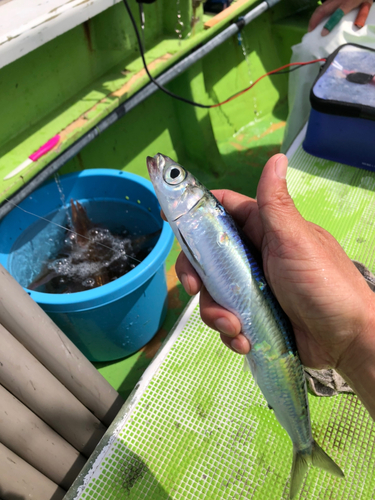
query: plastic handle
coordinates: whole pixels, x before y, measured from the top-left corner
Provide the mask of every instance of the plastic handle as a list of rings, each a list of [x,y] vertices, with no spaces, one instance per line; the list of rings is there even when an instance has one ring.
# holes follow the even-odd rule
[[[60,135],[55,136],[49,140],[43,145],[35,152],[29,156],[30,159],[35,162],[36,161],[42,156],[52,149],[58,143],[60,139]]]

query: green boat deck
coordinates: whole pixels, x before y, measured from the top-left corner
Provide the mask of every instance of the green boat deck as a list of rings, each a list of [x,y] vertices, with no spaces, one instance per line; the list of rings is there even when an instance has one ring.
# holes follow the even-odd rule
[[[113,500],[146,498],[152,500],[225,499],[288,499],[292,450],[292,445],[286,432],[281,428],[250,374],[242,371],[243,357],[235,354],[223,346],[216,332],[210,330],[200,319],[198,301],[195,297],[163,347],[140,381],[67,496],[67,500],[108,499]],[[375,233],[373,225],[375,174],[310,156],[299,145],[292,156],[287,177],[289,190],[297,206],[305,218],[323,226],[335,236],[351,258],[359,260],[374,270]],[[332,397],[319,397],[309,394],[313,436],[345,472],[344,480],[334,477],[324,471],[310,467],[297,498],[301,500],[355,499],[372,500],[375,494],[375,424],[357,397],[347,393]]]

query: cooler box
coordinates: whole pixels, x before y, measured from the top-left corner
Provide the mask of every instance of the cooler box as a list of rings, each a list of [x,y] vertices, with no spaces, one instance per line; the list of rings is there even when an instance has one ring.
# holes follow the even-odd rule
[[[341,46],[329,56],[311,90],[310,99],[312,107],[303,148],[309,154],[326,159],[369,170],[375,171],[375,50],[370,49],[356,44],[346,44]]]

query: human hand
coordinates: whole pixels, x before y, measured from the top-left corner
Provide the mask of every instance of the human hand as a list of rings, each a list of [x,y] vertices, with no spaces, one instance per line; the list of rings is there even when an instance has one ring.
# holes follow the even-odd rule
[[[356,25],[362,27],[365,23],[369,10],[374,0],[328,0],[317,8],[314,12],[309,22],[308,29],[309,32],[313,30],[322,22],[324,18],[329,17],[321,33],[324,36],[328,35],[332,29],[336,26],[343,16],[347,14],[356,8],[360,6],[359,13],[355,22]],[[363,23],[357,24],[357,20],[360,16],[361,15],[363,19]]]
[[[264,168],[258,187],[256,201],[233,191],[221,190],[213,193],[261,252],[266,278],[281,306],[291,320],[301,360],[304,365],[318,369],[329,367],[338,368],[349,359],[355,344],[361,344],[362,338],[371,330],[370,319],[375,318],[373,293],[359,272],[338,243],[327,231],[303,218],[297,210],[287,191],[286,177],[287,161],[286,156],[278,154],[271,158]],[[248,341],[240,332],[241,325],[235,316],[215,303],[203,286],[197,274],[182,252],[176,263],[177,275],[188,293],[195,294],[201,289],[200,305],[202,319],[208,326],[221,332],[221,338],[226,345],[237,352],[246,354],[250,348]]]

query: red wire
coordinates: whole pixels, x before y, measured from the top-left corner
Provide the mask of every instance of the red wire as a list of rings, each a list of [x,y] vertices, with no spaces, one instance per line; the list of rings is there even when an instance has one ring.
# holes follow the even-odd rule
[[[224,101],[210,106],[210,108],[214,108],[222,105],[227,103],[243,94],[255,86],[259,81],[267,76],[271,75],[291,66],[295,66],[298,65],[300,66],[307,65],[319,62],[325,62],[327,58],[320,58],[322,59],[318,59],[306,62],[298,62],[290,63],[269,72],[265,74],[260,77],[248,87],[245,89],[232,96]]]

